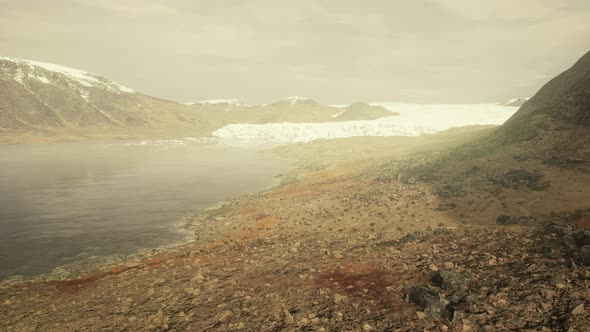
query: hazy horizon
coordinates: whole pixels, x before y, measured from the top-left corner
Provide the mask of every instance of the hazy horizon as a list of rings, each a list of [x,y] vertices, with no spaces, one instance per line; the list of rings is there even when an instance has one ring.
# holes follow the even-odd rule
[[[291,1],[278,4],[275,0],[196,2],[186,0],[117,2],[112,0],[97,2],[82,0],[20,3],[0,0],[0,55],[53,63],[94,72],[148,95],[183,102],[232,97],[256,105],[294,95],[309,97],[327,104],[342,104],[357,101],[392,101],[422,103],[469,103],[500,102],[511,98],[532,96],[543,84],[570,66],[590,49],[590,2],[577,0],[555,1],[541,0],[479,2],[462,0],[384,1]]]

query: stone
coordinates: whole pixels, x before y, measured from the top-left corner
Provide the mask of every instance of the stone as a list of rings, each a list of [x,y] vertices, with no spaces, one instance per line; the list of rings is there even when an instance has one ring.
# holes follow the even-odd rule
[[[233,315],[233,313],[232,312],[228,310],[225,310],[219,314],[218,317],[219,322],[224,323],[228,321]]]
[[[579,315],[583,315],[585,312],[585,308],[583,303],[577,306],[572,310],[571,314],[575,316]]]
[[[466,289],[471,280],[466,276],[460,273],[446,270],[442,270],[433,277],[433,281],[435,284],[443,289],[453,292]]]
[[[283,320],[285,324],[290,325],[294,323],[294,318],[287,309],[283,309],[283,311],[284,315]]]
[[[425,313],[421,311],[417,311],[416,314],[417,319],[422,320],[426,318],[426,314]]]
[[[464,324],[461,331],[466,332],[471,332],[475,330],[469,325]]]
[[[584,230],[573,233],[572,235],[571,235],[575,242],[576,246],[581,247],[588,245],[590,245],[590,230]]]
[[[423,309],[427,309],[444,310],[447,305],[448,305],[448,301],[442,299],[440,294],[428,288],[420,286],[414,286],[409,291],[409,300],[414,303],[419,305]]]
[[[496,223],[500,225],[525,225],[529,224],[534,221],[534,217],[524,216],[515,216],[501,215],[496,218]]]
[[[541,249],[541,253],[543,256],[543,257],[551,259],[556,259],[560,258],[560,256],[558,252],[556,250],[549,246],[543,246]]]
[[[590,266],[590,245],[583,245],[579,250],[577,254],[577,261],[581,264],[585,266]]]
[[[443,268],[447,270],[453,269],[456,266],[451,262],[444,262],[443,264]]]
[[[333,302],[338,305],[339,304],[344,303],[348,301],[347,297],[339,294],[336,294],[335,293]]]

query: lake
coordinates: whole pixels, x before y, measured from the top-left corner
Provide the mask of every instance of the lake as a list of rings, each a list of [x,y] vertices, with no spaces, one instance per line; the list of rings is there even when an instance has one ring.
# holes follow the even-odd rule
[[[269,152],[251,148],[241,148],[222,146],[215,143],[188,139],[171,141],[97,142],[20,145],[0,145],[0,279],[16,275],[32,276],[49,272],[62,265],[99,259],[114,255],[129,255],[141,249],[165,246],[184,241],[190,235],[181,231],[180,220],[185,216],[235,197],[269,188],[277,183],[275,177],[289,170],[290,164]]]

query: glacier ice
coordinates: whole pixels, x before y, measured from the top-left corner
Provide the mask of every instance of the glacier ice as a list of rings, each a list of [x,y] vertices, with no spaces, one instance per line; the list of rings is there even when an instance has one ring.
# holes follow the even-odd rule
[[[422,134],[433,133],[451,128],[472,125],[501,125],[517,111],[519,107],[508,107],[495,104],[415,104],[384,102],[375,102],[370,104],[382,106],[393,112],[399,112],[399,116],[387,117],[375,120],[339,122],[313,123],[280,123],[258,124],[234,124],[228,125],[213,132],[213,136],[218,138],[223,142],[231,144],[287,144],[313,141],[319,139],[329,139],[360,136],[417,136]]]

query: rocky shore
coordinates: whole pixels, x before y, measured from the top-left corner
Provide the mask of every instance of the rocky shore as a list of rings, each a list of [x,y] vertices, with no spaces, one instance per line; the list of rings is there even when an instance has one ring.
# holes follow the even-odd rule
[[[587,266],[590,216],[586,210],[540,215],[527,222],[496,222],[502,211],[485,212],[476,224],[459,215],[466,212],[466,200],[479,200],[478,196],[456,198],[442,194],[437,186],[427,182],[398,180],[398,169],[392,163],[407,164],[409,151],[421,150],[428,155],[470,138],[464,132],[455,135],[415,138],[413,143],[399,145],[395,138],[362,140],[328,141],[286,148],[279,152],[306,161],[271,190],[230,202],[191,219],[191,229],[197,234],[194,242],[67,280],[4,283],[0,288],[0,330],[11,331],[336,331],[587,331],[590,327],[590,271]],[[532,190],[526,186],[515,188],[491,181],[491,185],[527,199]],[[336,145],[347,146],[339,152],[320,156],[315,152]],[[380,148],[370,152],[374,143]]]

